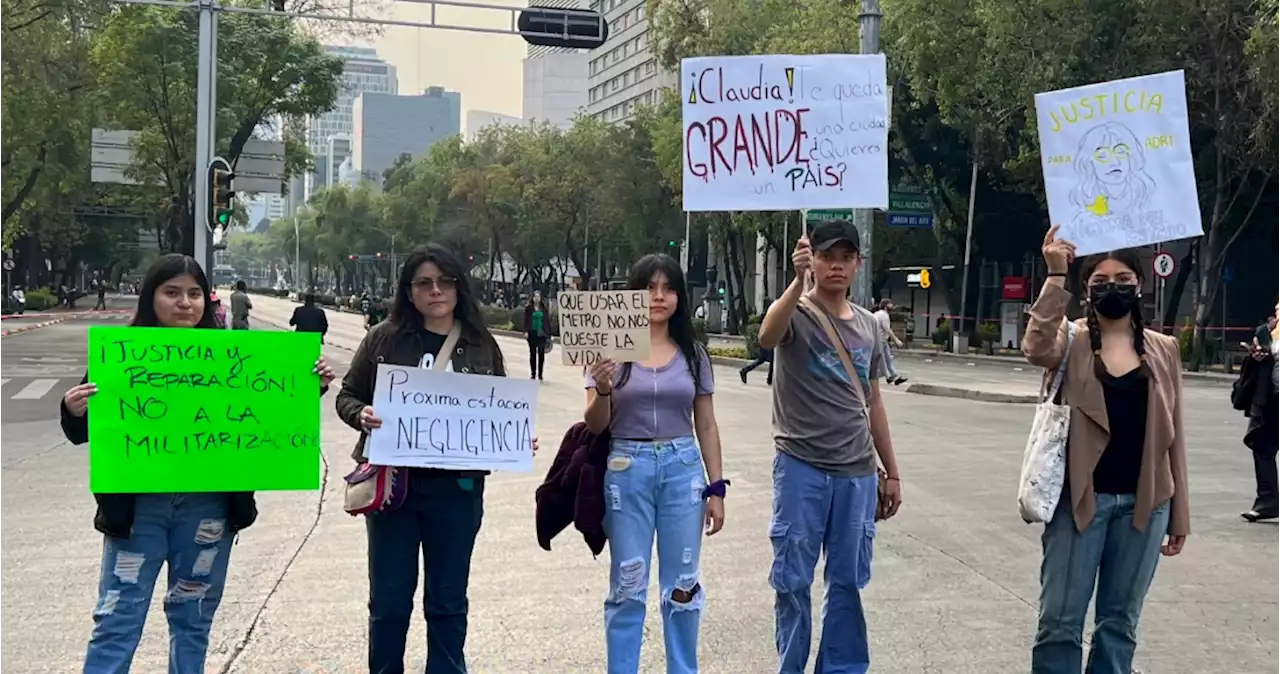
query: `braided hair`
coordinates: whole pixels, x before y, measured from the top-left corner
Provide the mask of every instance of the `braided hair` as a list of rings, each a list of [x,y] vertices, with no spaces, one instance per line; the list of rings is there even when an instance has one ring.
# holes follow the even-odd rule
[[[1098,265],[1107,260],[1113,260],[1129,268],[1137,276],[1139,291],[1144,280],[1143,267],[1138,250],[1130,248],[1097,254],[1087,257],[1081,265],[1081,282],[1087,295],[1089,291],[1089,280]],[[1101,330],[1097,314],[1092,301],[1085,300],[1085,314],[1093,360],[1094,374],[1101,380],[1105,380],[1109,375],[1102,357]],[[1133,347],[1140,360],[1140,376],[1145,379],[1151,376],[1145,346],[1145,322],[1141,302],[1135,302],[1131,312],[1131,319],[1133,331]]]

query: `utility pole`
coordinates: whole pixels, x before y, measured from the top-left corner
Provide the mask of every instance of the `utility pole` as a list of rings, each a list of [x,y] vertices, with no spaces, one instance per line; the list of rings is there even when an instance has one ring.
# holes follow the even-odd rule
[[[855,209],[854,224],[859,232],[862,264],[853,287],[855,303],[865,308],[869,306],[873,297],[874,258],[873,233],[873,224],[874,212],[871,208]],[[860,23],[860,54],[875,54],[880,52],[879,30],[882,17],[879,0],[862,0],[862,10],[859,17]]]

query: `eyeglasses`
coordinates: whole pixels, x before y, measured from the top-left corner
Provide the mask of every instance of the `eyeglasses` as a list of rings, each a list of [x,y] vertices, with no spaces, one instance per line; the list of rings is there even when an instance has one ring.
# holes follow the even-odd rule
[[[418,291],[431,292],[437,289],[443,292],[452,291],[457,288],[458,279],[451,276],[442,276],[438,278],[433,278],[427,277],[416,279],[412,282],[413,290]]]
[[[1121,143],[1110,148],[1102,147],[1096,149],[1093,154],[1093,158],[1096,162],[1105,164],[1110,162],[1113,157],[1120,159],[1128,158],[1129,152],[1129,147],[1125,144]]]

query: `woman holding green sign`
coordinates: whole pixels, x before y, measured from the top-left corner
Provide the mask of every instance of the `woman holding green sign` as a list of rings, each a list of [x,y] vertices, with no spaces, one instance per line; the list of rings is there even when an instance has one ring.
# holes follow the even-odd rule
[[[237,532],[251,525],[258,516],[253,493],[238,493],[96,494],[97,508],[93,526],[105,535],[97,604],[93,612],[94,626],[83,670],[87,674],[128,672],[142,632],[160,567],[169,565],[164,607],[170,630],[170,674],[203,673],[213,618],[223,594],[232,542]],[[207,277],[193,258],[172,253],[157,260],[147,272],[131,326],[218,329]],[[88,401],[98,390],[86,374],[84,382],[68,391],[61,402],[61,425],[68,440],[77,445],[89,442]],[[314,366],[323,392],[333,380],[333,371],[321,357]]]
[[[466,674],[464,651],[469,607],[467,593],[472,552],[481,525],[486,471],[461,471],[423,468],[400,468],[396,475],[408,474],[404,492],[387,506],[381,502],[368,508],[347,509],[354,514],[366,513],[370,586],[368,666],[373,674],[400,674],[405,671],[403,660],[421,563],[425,571],[425,612],[427,624],[427,674]],[[484,323],[461,261],[451,252],[435,244],[410,255],[402,269],[390,319],[370,329],[355,354],[336,401],[338,415],[361,434],[352,456],[362,466],[347,479],[353,489],[384,468],[367,466],[364,448],[369,431],[382,425],[372,406],[377,369],[379,363],[505,377],[503,354]]]

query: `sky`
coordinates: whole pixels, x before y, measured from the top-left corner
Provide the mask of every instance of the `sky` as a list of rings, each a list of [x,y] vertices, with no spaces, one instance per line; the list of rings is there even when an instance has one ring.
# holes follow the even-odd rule
[[[384,27],[383,34],[365,43],[377,49],[379,57],[397,66],[400,94],[408,95],[420,93],[429,86],[436,85],[462,93],[463,116],[470,110],[484,110],[518,117],[522,115],[522,60],[526,53],[526,44],[519,36],[405,27]],[[436,23],[507,29],[510,24],[510,14],[503,11],[436,6]],[[429,23],[432,5],[409,2],[393,2],[382,13],[383,18]],[[479,4],[521,7],[529,3],[504,0],[479,0]]]

